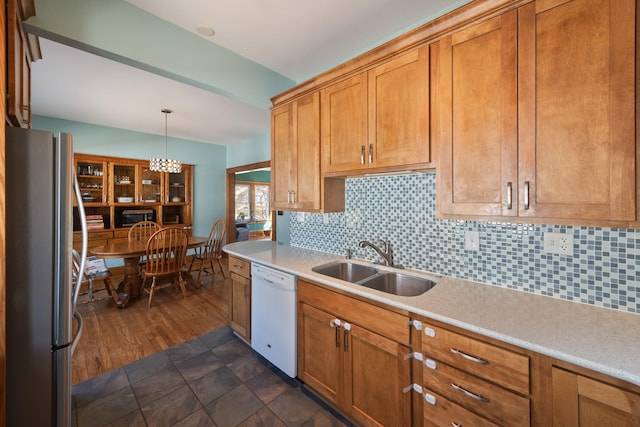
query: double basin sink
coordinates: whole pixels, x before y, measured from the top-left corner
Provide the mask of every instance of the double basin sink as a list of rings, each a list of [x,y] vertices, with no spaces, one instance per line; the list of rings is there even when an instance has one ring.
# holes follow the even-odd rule
[[[365,265],[347,261],[336,261],[330,263],[317,266],[312,268],[314,272],[341,280],[391,294],[401,296],[417,296],[422,294],[434,287],[436,283],[430,279],[392,271],[382,271],[371,265]]]

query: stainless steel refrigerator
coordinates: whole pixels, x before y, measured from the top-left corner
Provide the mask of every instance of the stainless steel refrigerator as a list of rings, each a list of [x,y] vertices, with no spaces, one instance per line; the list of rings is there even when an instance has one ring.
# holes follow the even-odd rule
[[[77,291],[72,272],[73,212],[74,196],[77,200],[79,213],[84,224],[84,213],[73,165],[73,146],[71,134],[62,133],[54,138],[52,132],[6,127],[6,312],[7,426],[71,426],[71,356],[82,330],[82,321],[75,309]],[[86,230],[82,239],[86,249]],[[82,257],[86,259],[85,248]]]

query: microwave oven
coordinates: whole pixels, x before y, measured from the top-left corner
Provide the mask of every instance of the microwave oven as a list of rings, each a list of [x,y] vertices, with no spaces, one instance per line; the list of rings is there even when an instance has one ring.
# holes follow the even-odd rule
[[[122,223],[122,227],[130,227],[141,221],[155,221],[155,210],[151,209],[132,209],[128,210],[123,210],[121,214]]]

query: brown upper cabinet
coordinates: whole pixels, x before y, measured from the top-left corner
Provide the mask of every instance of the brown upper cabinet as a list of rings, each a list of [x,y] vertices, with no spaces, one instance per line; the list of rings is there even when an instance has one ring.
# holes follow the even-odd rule
[[[321,94],[322,121],[321,125],[323,174],[331,176],[410,169],[424,169],[430,161],[429,124],[429,46],[423,46],[400,55],[369,70],[322,89]]]
[[[11,126],[27,128],[31,128],[31,62],[41,58],[39,42],[37,37],[24,32],[21,22],[35,15],[35,6],[33,0],[8,0],[6,3],[7,23],[7,112],[6,123]]]
[[[320,165],[320,92],[315,92],[297,100],[273,108],[271,115],[271,126],[272,138],[271,145],[272,167],[271,193],[272,197],[272,208],[278,210],[299,210],[309,212],[324,212],[344,210],[344,180],[335,178],[322,179]]]
[[[433,45],[434,96],[433,101],[434,142],[439,146],[438,185],[438,210],[443,216],[490,217],[513,217],[596,224],[632,224],[636,219],[635,55],[636,0],[539,0],[447,36]]]

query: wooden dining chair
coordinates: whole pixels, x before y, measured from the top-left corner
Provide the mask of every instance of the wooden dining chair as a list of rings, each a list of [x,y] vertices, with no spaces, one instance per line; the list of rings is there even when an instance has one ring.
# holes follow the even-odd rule
[[[203,246],[197,249],[191,260],[188,271],[191,273],[196,260],[200,262],[198,273],[196,281],[200,284],[200,278],[203,271],[207,272],[205,265],[208,263],[211,270],[210,274],[215,276],[215,271],[213,261],[217,260],[219,266],[223,276],[226,280],[227,277],[222,262],[222,247],[226,230],[226,221],[223,219],[217,219],[214,223],[210,231],[207,243]]]
[[[162,228],[158,223],[151,221],[140,221],[132,226],[129,231],[128,236],[128,241],[141,242],[146,242],[152,234]],[[139,264],[138,271],[140,272],[142,268],[145,263],[145,258],[142,256]]]
[[[144,292],[149,294],[148,306],[151,307],[153,297],[155,290],[170,287],[176,284],[181,290],[183,295],[186,299],[186,289],[182,274],[188,243],[188,234],[184,229],[175,227],[162,228],[150,236],[147,242],[145,261],[142,271],[142,288]],[[167,283],[158,283],[161,278],[170,278],[171,280]],[[152,279],[149,287],[145,286],[149,279]]]
[[[158,223],[151,221],[141,221],[132,226],[129,231],[128,236],[129,241],[147,241],[151,235],[160,229],[161,227]]]

